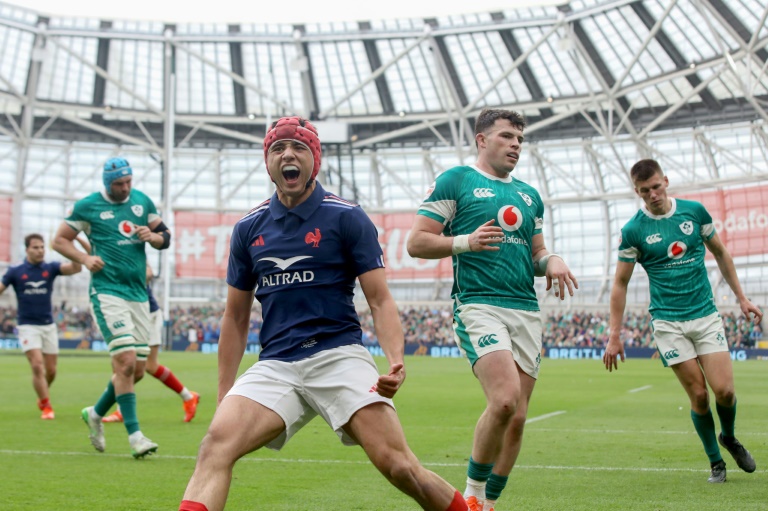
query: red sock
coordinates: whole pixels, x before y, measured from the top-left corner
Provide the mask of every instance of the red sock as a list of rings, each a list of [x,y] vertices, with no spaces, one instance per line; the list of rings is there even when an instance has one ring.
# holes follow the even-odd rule
[[[44,398],[46,399],[38,399],[38,407],[42,410],[47,407],[50,407],[50,402],[49,398]]]
[[[171,370],[161,365],[159,365],[156,371],[153,376],[158,379],[168,387],[173,390],[177,393],[181,393],[184,388],[182,384],[173,374]]]
[[[208,508],[204,504],[188,500],[183,500],[180,505],[179,511],[208,511]]]
[[[456,491],[453,499],[451,503],[445,511],[468,511],[468,508],[465,499],[459,491]]]

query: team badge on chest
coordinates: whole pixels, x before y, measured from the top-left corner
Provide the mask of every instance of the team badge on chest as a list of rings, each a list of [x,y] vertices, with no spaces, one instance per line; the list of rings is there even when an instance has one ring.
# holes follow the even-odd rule
[[[130,207],[132,211],[136,216],[142,216],[143,212],[143,206],[141,205],[134,205]]]
[[[689,235],[692,234],[693,230],[693,225],[692,221],[685,221],[679,226],[682,231],[685,235]]]

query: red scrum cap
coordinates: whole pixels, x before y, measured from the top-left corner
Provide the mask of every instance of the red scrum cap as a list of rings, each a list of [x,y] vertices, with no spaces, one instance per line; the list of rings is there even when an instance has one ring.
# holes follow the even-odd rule
[[[264,152],[265,166],[267,166],[267,159],[270,146],[274,143],[281,140],[291,140],[296,141],[306,146],[310,149],[314,161],[312,173],[310,179],[315,179],[320,169],[322,152],[319,138],[315,127],[307,120],[297,116],[284,117],[274,122],[267,132],[264,141]]]

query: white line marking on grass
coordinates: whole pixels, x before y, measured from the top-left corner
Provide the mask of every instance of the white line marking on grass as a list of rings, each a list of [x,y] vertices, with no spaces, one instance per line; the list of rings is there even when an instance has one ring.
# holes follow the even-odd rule
[[[583,471],[612,472],[659,472],[663,473],[684,472],[691,472],[696,473],[709,472],[709,469],[680,468],[668,467],[613,467],[601,466],[597,467],[587,466],[540,465],[516,465],[514,469],[536,470]],[[333,460],[311,459],[271,458],[244,457],[239,461],[248,462],[271,462],[297,464],[333,464],[356,465],[370,465],[368,460]],[[58,456],[76,456],[122,458],[129,460],[128,454],[115,454],[72,452],[50,452],[44,451],[0,450],[0,454],[13,455]],[[157,459],[190,460],[195,460],[196,456],[172,455],[157,455]],[[466,463],[434,463],[424,462],[423,466],[446,467],[466,467]],[[768,473],[768,470],[762,469],[754,473]]]
[[[526,419],[526,424],[535,422],[553,417],[564,414],[567,412],[565,411],[555,411],[557,412],[553,412],[539,416]]]
[[[645,431],[633,430],[619,430],[597,429],[574,429],[552,428],[538,428],[526,429],[526,432],[548,432],[571,433],[581,433],[618,434],[627,434],[642,435],[655,434],[678,435],[691,435],[696,434],[694,430],[686,431],[662,430]],[[768,436],[768,432],[744,432],[740,431],[739,436]]]
[[[652,385],[647,385],[641,387],[629,390],[628,393],[634,393],[638,392],[652,388]]]

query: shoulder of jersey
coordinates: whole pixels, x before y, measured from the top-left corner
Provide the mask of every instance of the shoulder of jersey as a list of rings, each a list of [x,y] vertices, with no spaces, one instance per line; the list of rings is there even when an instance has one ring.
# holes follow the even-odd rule
[[[271,199],[267,199],[252,209],[246,214],[237,222],[238,224],[248,219],[252,219],[260,216],[263,212],[268,210]]]
[[[132,197],[133,199],[142,200],[151,200],[148,195],[147,195],[143,192],[140,190],[136,189],[132,189],[131,191],[131,195],[133,196],[135,193],[135,197]]]
[[[330,193],[326,193],[320,206],[331,207],[339,207],[345,209],[349,209],[359,206],[352,202],[342,198]]]
[[[444,176],[453,176],[457,177],[461,176],[470,172],[476,172],[474,168],[466,165],[461,165],[463,166],[459,166],[451,167],[442,173],[437,177]]]

